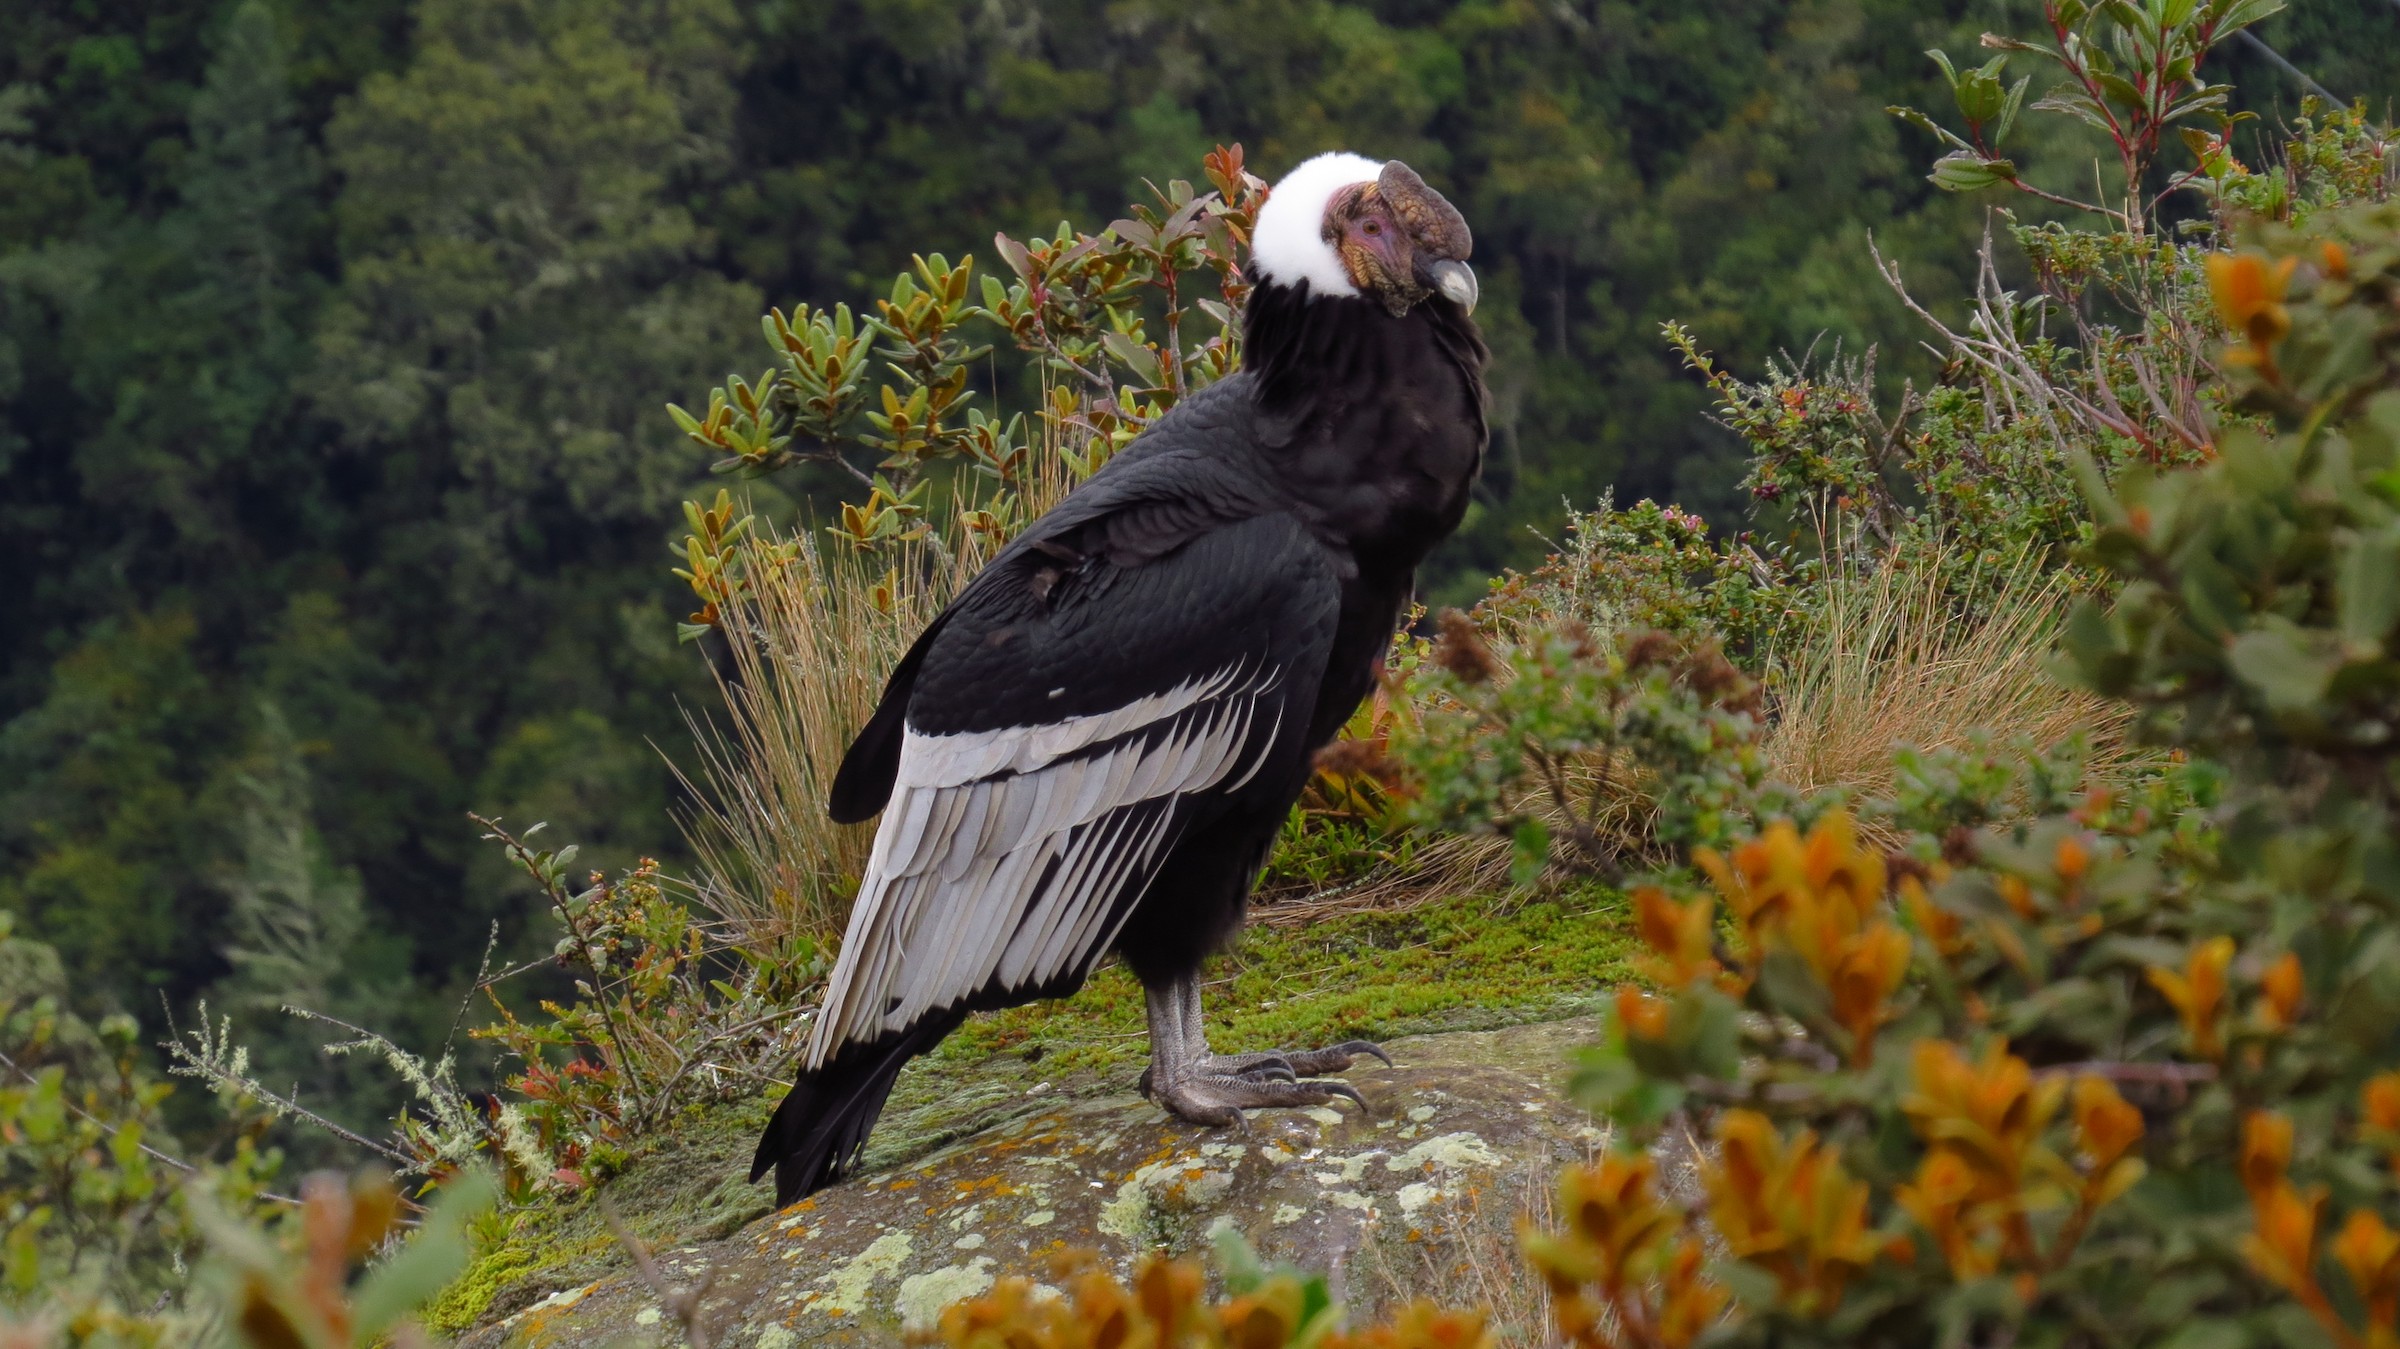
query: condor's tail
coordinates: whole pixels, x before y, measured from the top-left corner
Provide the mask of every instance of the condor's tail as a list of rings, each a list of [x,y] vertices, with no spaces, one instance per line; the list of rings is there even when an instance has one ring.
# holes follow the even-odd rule
[[[750,1178],[754,1182],[774,1169],[777,1207],[785,1206],[840,1181],[853,1166],[886,1102],[901,1068],[911,1059],[931,1050],[966,1018],[966,1008],[937,1013],[869,1042],[845,1045],[817,1069],[802,1072],[773,1115],[755,1152]]]

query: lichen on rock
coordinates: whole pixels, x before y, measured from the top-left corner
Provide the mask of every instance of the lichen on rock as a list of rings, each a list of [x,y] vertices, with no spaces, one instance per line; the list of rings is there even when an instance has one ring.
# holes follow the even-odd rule
[[[1594,1033],[1589,1021],[1395,1041],[1398,1065],[1349,1075],[1371,1107],[1253,1113],[1241,1130],[1196,1130],[1135,1096],[1044,1101],[1038,1110],[768,1215],[719,1240],[694,1243],[670,1253],[691,1282],[705,1268],[711,1290],[703,1306],[721,1344],[766,1349],[892,1341],[1010,1273],[1041,1277],[1048,1258],[1068,1248],[1089,1248],[1122,1273],[1151,1251],[1201,1255],[1215,1232],[1236,1231],[1265,1258],[1323,1272],[1353,1311],[1370,1315],[1401,1293],[1404,1273],[1506,1250],[1515,1213],[1565,1163],[1583,1158],[1603,1137],[1589,1117],[1563,1098],[1564,1051]],[[640,1319],[658,1300],[639,1280],[624,1272],[475,1329],[468,1349],[541,1349],[626,1336],[656,1342],[663,1332]]]

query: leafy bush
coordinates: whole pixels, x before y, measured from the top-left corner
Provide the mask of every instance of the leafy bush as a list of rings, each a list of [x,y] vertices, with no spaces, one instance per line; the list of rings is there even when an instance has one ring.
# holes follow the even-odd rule
[[[203,1023],[167,1045],[176,1073],[204,1080],[233,1101],[331,1133],[421,1183],[440,1183],[475,1165],[496,1167],[512,1200],[526,1201],[545,1191],[582,1189],[618,1166],[628,1145],[691,1106],[753,1095],[770,1087],[799,1051],[809,992],[829,967],[820,949],[802,937],[765,952],[726,941],[675,900],[650,859],[613,879],[592,871],[580,890],[568,881],[578,848],[541,849],[508,831],[497,822],[475,817],[493,843],[538,886],[559,926],[552,963],[571,974],[574,998],[540,998],[538,1015],[521,1015],[501,995],[508,978],[530,973],[544,961],[477,979],[495,1017],[467,1034],[495,1046],[516,1068],[499,1083],[506,1095],[469,1090],[449,1046],[432,1062],[379,1032],[290,1007],[285,1012],[344,1034],[322,1052],[376,1058],[409,1090],[413,1105],[380,1135],[348,1129],[260,1080],[228,1022]]]
[[[1246,172],[1239,144],[1206,156],[1210,193],[1177,178],[1100,234],[1078,233],[1063,221],[1052,238],[1021,241],[999,234],[993,245],[1015,278],[975,277],[973,258],[918,257],[865,318],[842,306],[771,311],[761,322],[776,362],[753,383],[737,377],[711,392],[705,415],[670,406],[669,413],[691,441],[716,454],[715,471],[752,478],[811,461],[831,465],[867,492],[826,530],[855,548],[872,550],[928,537],[930,473],[963,461],[994,486],[971,496],[934,535],[946,543],[951,529],[1009,534],[1047,502],[1018,500],[1035,483],[1055,495],[1059,471],[1079,482],[1185,394],[1239,368],[1240,305],[1248,290],[1238,263],[1266,185]],[[995,329],[1023,354],[1033,407],[1002,417],[972,406],[971,375],[993,351],[968,336],[978,326]],[[710,608],[736,597],[702,564],[718,547],[697,529],[688,580],[705,604],[686,631],[687,639],[713,625]],[[1188,277],[1210,274],[1220,299],[1201,298]],[[1187,342],[1185,325],[1199,319],[1212,329],[1201,341]],[[870,380],[871,357],[890,378]]]
[[[2022,770],[2034,817],[1979,824],[2001,784],[1970,764],[1924,765],[1902,817],[1909,843],[1889,857],[1861,848],[1847,814],[1828,814],[1808,833],[1778,822],[1732,850],[1694,853],[1711,885],[1692,895],[1649,886],[1635,896],[1659,991],[1620,989],[1609,1035],[1578,1079],[1583,1095],[1646,1138],[1678,1111],[1712,1117],[1706,1205],[1689,1211],[1660,1199],[1638,1163],[1614,1158],[1566,1181],[1570,1230],[1530,1248],[1572,1321],[1586,1304],[1664,1346],[1691,1342],[1660,1308],[1726,1301],[1735,1310],[1713,1343],[2032,1343],[2389,1344],[2399,1303],[2400,1045],[2390,1030],[2400,1012],[2400,763],[2391,748],[2400,606],[2400,215],[2387,205],[2334,212],[2211,263],[2242,399],[2277,429],[2230,428],[2206,466],[2088,484],[2101,523],[2090,554],[2124,589],[2078,608],[2065,643],[2074,678],[2142,708],[2141,730],[2182,759],[2141,794],[2079,784],[2039,761]],[[1707,1231],[1726,1245],[1714,1263],[1684,1254]]]
[[[1516,880],[1530,883],[1550,859],[1553,835],[1566,842],[1580,868],[1607,876],[1620,875],[1627,846],[1645,839],[1672,849],[1718,841],[1753,814],[1764,778],[1757,688],[1710,643],[1692,647],[1658,630],[1644,630],[1609,646],[1571,619],[1552,632],[1493,651],[1467,616],[1448,610],[1427,659],[1408,686],[1416,725],[1396,741],[1395,752],[1415,786],[1410,813],[1421,823],[1457,829],[1491,828],[1511,838]]]
[[[91,1027],[64,1009],[65,979],[54,951],[12,935],[12,916],[0,911],[0,1335],[13,1344],[136,1348],[234,1336],[261,1349],[324,1349],[381,1342],[465,1263],[465,1224],[489,1200],[489,1181],[473,1171],[449,1185],[403,1243],[401,1229],[412,1205],[385,1178],[312,1175],[296,1199],[272,1191],[281,1157],[261,1143],[266,1118],[235,1095],[225,1098],[225,1126],[209,1148],[193,1150],[167,1130],[160,1107],[172,1088],[145,1069],[132,1019],[117,1015]]]
[[[134,1021],[115,1015],[93,1027],[66,1010],[68,983],[51,948],[13,936],[14,916],[0,911],[0,1312],[81,1341],[144,1343],[157,1339],[161,1325],[144,1318],[161,1301],[180,1310],[182,1274],[204,1244],[185,1201],[186,1177],[205,1173],[224,1212],[248,1217],[264,1211],[279,1158],[257,1144],[256,1120],[236,1113],[211,1156],[187,1151],[168,1129],[160,1107],[170,1088],[146,1071]]]

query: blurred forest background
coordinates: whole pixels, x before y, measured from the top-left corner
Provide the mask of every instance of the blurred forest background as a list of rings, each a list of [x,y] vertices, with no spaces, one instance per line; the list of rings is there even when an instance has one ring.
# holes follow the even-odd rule
[[[666,754],[689,746],[678,708],[715,702],[702,657],[674,640],[689,594],[668,572],[679,501],[706,481],[706,464],[661,412],[757,360],[757,316],[767,304],[862,302],[916,251],[987,252],[991,235],[1113,220],[1146,178],[1193,177],[1209,145],[1240,140],[1263,177],[1332,146],[1407,159],[1474,222],[1498,402],[1494,455],[1475,514],[1427,579],[1437,598],[1470,598],[1496,569],[1538,558],[1568,503],[1655,495],[1741,528],[1738,446],[1702,416],[1707,396],[1656,334],[1680,318],[1731,368],[1754,370],[1780,350],[1882,347],[1884,378],[1927,377],[1909,319],[1870,265],[1868,235],[1935,301],[1958,294],[1988,202],[1936,193],[1921,175],[1934,147],[1883,109],[1948,101],[1924,49],[1969,50],[1984,27],[2025,25],[2033,5],[1923,0],[1372,0],[140,0],[10,0],[0,22],[0,908],[61,954],[86,1011],[129,1010],[155,1030],[207,1000],[259,1042],[267,1071],[300,1073],[308,1031],[271,1015],[286,1001],[438,1041],[499,923],[501,959],[522,958],[539,895],[478,846],[466,810],[551,824],[598,868],[680,854]],[[2260,30],[2267,43],[2342,99],[2400,93],[2400,0],[2300,0]],[[2245,46],[2224,78],[2267,120],[2297,104],[2300,84]],[[757,488],[765,512],[788,521],[839,490],[800,474]],[[2089,147],[2056,142],[2034,167],[2088,179]]]

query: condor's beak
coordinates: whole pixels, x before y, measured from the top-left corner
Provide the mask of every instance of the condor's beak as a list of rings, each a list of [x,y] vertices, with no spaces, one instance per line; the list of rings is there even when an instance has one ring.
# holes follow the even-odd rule
[[[1429,270],[1436,290],[1459,306],[1469,314],[1473,313],[1479,294],[1478,282],[1471,268],[1464,261],[1442,260],[1433,264]]]

